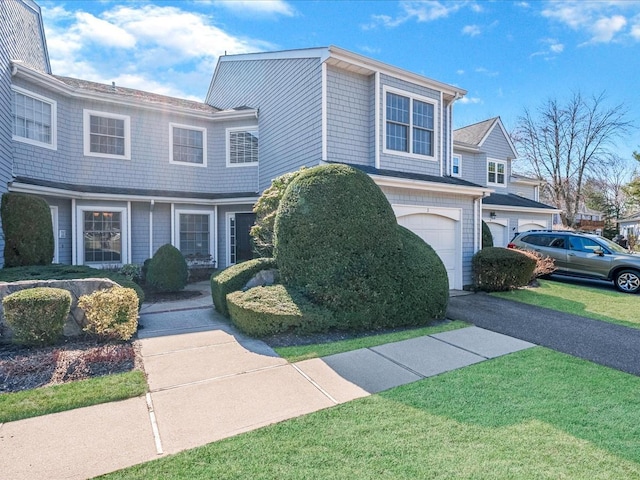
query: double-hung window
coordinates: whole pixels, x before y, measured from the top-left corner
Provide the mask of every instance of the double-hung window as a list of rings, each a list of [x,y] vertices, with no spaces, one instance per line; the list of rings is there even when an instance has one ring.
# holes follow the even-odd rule
[[[26,143],[53,149],[56,149],[56,102],[41,96],[32,93],[17,87],[12,87],[13,92],[12,107],[13,129],[13,139]]]
[[[487,184],[497,186],[506,186],[506,162],[492,159],[487,159]]]
[[[87,156],[96,156],[112,158],[130,159],[130,118],[127,116],[109,113],[84,110],[84,154]]]
[[[170,124],[170,163],[184,164],[195,166],[206,167],[207,163],[206,154],[206,129],[184,125]]]
[[[419,99],[386,90],[385,99],[386,103],[385,114],[386,129],[385,142],[385,150],[392,152],[398,152],[425,157],[435,157],[435,104],[425,99]]]
[[[214,260],[215,230],[215,214],[213,211],[176,209],[175,214],[175,241],[174,245],[178,248],[188,261],[192,261],[208,263]]]
[[[230,128],[226,130],[227,158],[227,166],[249,166],[258,164],[259,142],[259,134],[257,126],[249,128]]]

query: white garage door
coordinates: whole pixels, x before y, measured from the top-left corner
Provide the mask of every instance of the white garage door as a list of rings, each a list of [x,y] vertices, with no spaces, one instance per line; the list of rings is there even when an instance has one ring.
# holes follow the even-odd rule
[[[449,285],[450,288],[462,288],[458,285],[457,256],[461,249],[459,237],[456,233],[456,229],[457,221],[437,215],[425,214],[413,214],[404,216],[398,218],[398,223],[415,233],[419,236],[435,250],[441,259],[448,273]]]
[[[506,247],[507,243],[507,228],[501,224],[486,222],[492,235],[493,239],[493,246],[498,247]]]
[[[524,224],[518,226],[518,232],[525,232],[531,230],[536,230],[545,229],[548,227],[539,224],[533,223],[524,223]]]

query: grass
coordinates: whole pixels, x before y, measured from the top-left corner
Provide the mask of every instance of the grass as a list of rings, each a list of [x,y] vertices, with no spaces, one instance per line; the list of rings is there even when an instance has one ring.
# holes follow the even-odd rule
[[[539,479],[580,478],[599,479],[640,478],[640,388],[640,378],[540,347],[530,349],[477,364],[361,399],[107,475],[105,479],[207,479],[211,478],[294,479],[416,479]]]
[[[147,390],[146,380],[143,372],[135,370],[128,372],[98,377],[59,385],[12,393],[0,394],[0,423],[8,422],[103,403],[125,399],[145,394]]]
[[[461,328],[468,326],[466,322],[454,321],[438,325],[405,330],[389,333],[356,338],[328,343],[309,345],[281,347],[273,348],[279,355],[290,362],[295,362],[354,350],[362,348],[367,348],[385,344]]]
[[[638,296],[610,290],[606,290],[580,285],[569,284],[547,280],[540,280],[539,288],[529,288],[490,294],[498,297],[543,307],[594,319],[636,328],[640,328],[640,317],[637,312],[638,304]]]

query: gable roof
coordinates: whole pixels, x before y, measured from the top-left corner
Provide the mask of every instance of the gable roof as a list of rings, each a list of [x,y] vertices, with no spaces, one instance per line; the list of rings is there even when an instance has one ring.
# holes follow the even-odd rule
[[[499,116],[454,130],[453,135],[454,144],[457,143],[463,146],[470,146],[476,148],[481,148],[486,140],[496,127],[500,129],[502,134],[506,140],[513,154],[513,159],[517,158],[518,154]]]

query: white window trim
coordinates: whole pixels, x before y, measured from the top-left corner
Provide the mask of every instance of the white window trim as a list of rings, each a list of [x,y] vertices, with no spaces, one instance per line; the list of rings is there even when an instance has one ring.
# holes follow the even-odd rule
[[[230,135],[232,132],[243,131],[251,131],[260,130],[256,124],[252,126],[232,127],[226,129],[225,135],[226,147],[225,146],[226,152],[225,151],[226,159],[226,166],[230,168],[253,167],[257,166],[259,163],[259,159],[255,162],[235,163],[231,163],[230,158]]]
[[[451,176],[454,177],[461,177],[462,175],[462,155],[457,154],[453,154],[452,156],[451,167]],[[454,173],[453,169],[454,165],[454,159],[458,157],[458,174]]]
[[[84,150],[84,156],[107,158],[131,160],[131,140],[130,117],[125,115],[116,114],[107,112],[98,111],[83,109],[83,128]],[[124,120],[125,150],[125,155],[120,155],[109,154],[94,152],[90,152],[90,116],[96,116]]]
[[[382,133],[383,139],[383,153],[385,154],[432,161],[437,161],[437,154],[439,146],[438,139],[439,132],[437,115],[438,111],[438,104],[437,100],[395,88],[384,86],[381,100],[383,113]],[[387,108],[386,101],[387,93],[391,93],[410,98],[410,109],[409,113],[410,121],[409,136],[408,140],[411,150],[413,147],[413,100],[416,100],[433,105],[434,109],[433,150],[434,155],[430,156],[394,150],[387,148],[387,137],[386,133],[387,117]]]
[[[216,214],[215,210],[186,209],[184,208],[175,207],[173,220],[174,224],[174,228],[172,229],[174,233],[173,245],[180,251],[180,214],[186,214],[209,215],[209,221],[210,235],[209,242],[209,249],[212,261],[217,266],[217,252],[215,248],[217,236],[216,234],[217,230],[216,225]]]
[[[503,160],[500,160],[488,157],[486,165],[486,177],[487,185],[506,188],[507,186],[507,174],[508,176],[507,167],[507,162]],[[497,170],[497,165],[500,164],[504,165],[504,183],[492,182],[489,181],[489,163],[496,163],[496,180],[498,175]]]
[[[174,123],[169,123],[169,140],[170,144],[169,149],[169,163],[174,164],[193,167],[206,168],[207,166],[207,132],[206,128]],[[173,137],[174,139],[173,130],[174,128],[178,128],[188,130],[198,131],[202,132],[203,150],[203,163],[199,164],[197,163],[185,162],[174,160],[173,155]]]
[[[51,106],[51,143],[42,142],[13,134],[12,139],[20,142],[53,150],[57,150],[57,102],[51,99],[34,93],[22,88],[15,86],[11,86],[12,90],[23,95],[30,97],[42,102],[47,103]],[[11,121],[14,121],[12,111],[11,116]],[[13,98],[12,96],[11,101],[13,106]],[[12,132],[13,130],[13,124],[12,126]]]
[[[129,222],[128,209],[124,207],[97,205],[82,205],[76,207],[76,223],[77,229],[76,236],[77,254],[76,265],[89,265],[95,268],[101,268],[105,266],[122,265],[129,263]],[[121,214],[121,261],[116,263],[97,263],[93,262],[85,263],[84,258],[84,211],[117,212]]]
[[[249,214],[254,212],[250,210],[245,210],[241,211],[225,212],[225,230],[226,242],[225,246],[226,254],[226,266],[235,265],[235,262],[231,264],[231,229],[230,222],[231,218],[235,218],[236,214]]]

